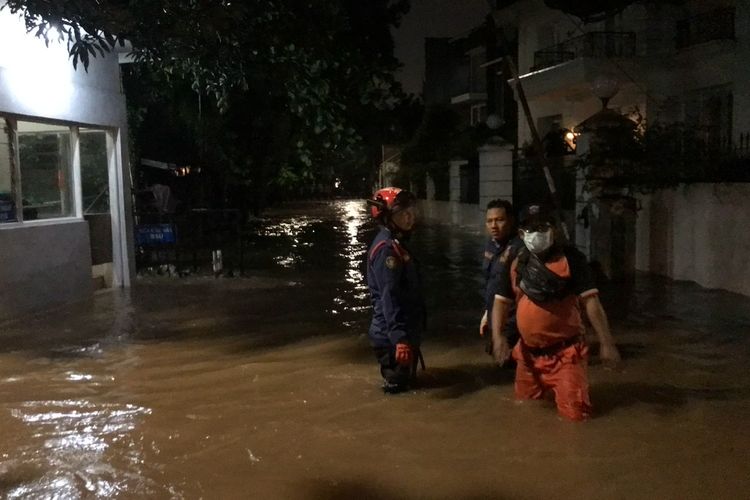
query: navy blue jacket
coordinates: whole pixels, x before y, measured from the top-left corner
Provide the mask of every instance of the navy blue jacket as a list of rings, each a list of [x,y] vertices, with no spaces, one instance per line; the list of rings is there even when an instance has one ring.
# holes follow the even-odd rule
[[[504,277],[505,273],[500,272],[503,270],[509,271],[512,262],[518,254],[519,250],[524,246],[523,242],[518,237],[514,237],[504,242],[498,242],[491,238],[485,247],[483,263],[483,272],[485,279],[485,291],[484,295],[485,303],[485,308],[487,312],[488,326],[491,332],[492,311],[494,303],[494,298],[499,286],[499,281]],[[516,336],[517,332],[515,313],[515,307],[512,307],[505,328],[505,333],[510,337]]]
[[[419,347],[425,319],[425,308],[418,265],[414,257],[402,243],[395,239],[387,228],[382,227],[369,249],[367,279],[372,301],[373,314],[369,332],[371,344],[377,347],[392,346],[403,341]]]

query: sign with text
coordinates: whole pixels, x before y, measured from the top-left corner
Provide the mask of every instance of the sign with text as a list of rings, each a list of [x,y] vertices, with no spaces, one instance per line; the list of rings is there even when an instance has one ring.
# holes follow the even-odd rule
[[[14,203],[11,201],[3,199],[0,199],[0,222],[9,222],[16,221],[15,208]]]
[[[176,237],[173,224],[142,224],[136,226],[136,244],[143,246],[156,246],[176,243]]]

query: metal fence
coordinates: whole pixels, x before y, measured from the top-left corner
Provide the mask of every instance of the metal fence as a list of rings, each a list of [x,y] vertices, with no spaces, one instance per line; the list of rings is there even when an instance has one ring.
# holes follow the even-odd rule
[[[231,209],[194,209],[182,214],[162,214],[151,212],[135,213],[135,221],[136,270],[140,272],[152,270],[156,272],[182,273],[204,271],[219,273],[222,268],[232,269],[242,273],[245,266],[245,239],[241,224],[240,211]],[[217,255],[220,260],[221,267],[216,269]]]
[[[676,29],[676,44],[677,48],[684,48],[690,46],[715,40],[733,40],[735,37],[735,8],[725,8],[723,9],[718,9],[677,22]]]

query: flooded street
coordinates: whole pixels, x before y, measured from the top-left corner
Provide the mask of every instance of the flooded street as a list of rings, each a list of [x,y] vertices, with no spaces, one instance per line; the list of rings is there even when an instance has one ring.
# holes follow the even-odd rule
[[[481,312],[479,260],[483,238],[450,226],[431,224],[421,227],[412,246],[423,264],[430,314],[423,348],[427,364],[420,387],[404,395],[382,395],[378,367],[368,345],[369,299],[363,277],[366,248],[372,232],[363,201],[341,201],[293,206],[272,212],[259,225],[251,246],[252,261],[244,278],[141,278],[130,291],[100,291],[92,301],[0,325],[0,493],[3,498],[263,498],[316,499],[332,498],[521,499],[564,498],[605,499],[747,498],[750,487],[750,298],[656,278],[640,277],[629,302],[614,293],[605,294],[605,307],[630,306],[628,315],[613,313],[613,331],[625,360],[619,371],[606,370],[593,359],[590,375],[595,417],[582,425],[559,420],[551,402],[514,403],[511,370],[494,368],[476,333]]]

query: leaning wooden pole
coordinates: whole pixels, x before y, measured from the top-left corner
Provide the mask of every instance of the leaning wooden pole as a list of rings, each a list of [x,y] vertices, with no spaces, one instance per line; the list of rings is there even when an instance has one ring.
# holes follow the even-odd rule
[[[566,240],[570,239],[569,231],[566,223],[563,217],[559,195],[549,167],[549,163],[544,151],[543,145],[537,129],[534,122],[515,64],[511,56],[505,50],[504,62],[514,82],[516,94],[522,106],[532,138],[533,146],[539,165],[542,169],[546,180],[552,202]]]
[[[492,13],[487,18],[489,26],[497,30],[504,55],[502,59],[513,81],[517,97],[521,104],[532,138],[533,146],[539,166],[542,168],[550,194],[551,200],[557,217],[560,222],[566,240],[570,240],[570,236],[568,228],[562,214],[560,199],[549,167],[549,163],[544,152],[544,148],[533,119],[516,67],[515,63],[508,48],[509,47],[504,32],[495,18],[497,13],[492,2],[490,2],[490,6]]]

